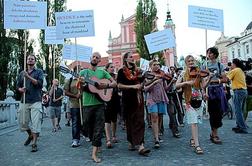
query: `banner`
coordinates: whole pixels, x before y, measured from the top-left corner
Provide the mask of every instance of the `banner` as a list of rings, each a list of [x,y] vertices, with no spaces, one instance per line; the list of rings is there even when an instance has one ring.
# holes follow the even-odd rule
[[[47,24],[47,2],[25,1],[9,0],[5,0],[4,3],[4,29],[45,29]]]
[[[64,12],[57,12],[55,13],[56,21],[56,27],[57,39],[69,38],[82,37],[93,36],[95,35],[94,28],[94,19],[93,12],[92,10],[88,10],[86,11]]]
[[[79,45],[64,45],[63,50],[63,54],[62,58],[66,60],[76,60],[86,62],[90,62],[90,61],[92,54],[92,47],[85,46]],[[76,55],[76,51],[77,49],[77,53]]]
[[[223,10],[218,9],[208,8],[196,6],[188,6],[188,26],[191,27],[206,29],[218,31],[224,32],[223,15]]]
[[[57,39],[56,34],[56,26],[49,26],[51,27],[47,27],[45,31],[45,44],[64,44],[64,39]]]
[[[150,55],[151,54],[165,49],[175,47],[175,39],[173,34],[171,30],[172,29],[167,29],[160,31],[149,34],[144,36]]]

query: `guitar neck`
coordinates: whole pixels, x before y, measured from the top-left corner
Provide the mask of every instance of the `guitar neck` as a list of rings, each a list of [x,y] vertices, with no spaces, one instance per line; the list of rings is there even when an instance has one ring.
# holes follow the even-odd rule
[[[79,74],[73,71],[69,71],[70,74],[77,78],[79,78]]]
[[[85,82],[94,86],[96,86],[97,82],[88,78],[85,78]]]

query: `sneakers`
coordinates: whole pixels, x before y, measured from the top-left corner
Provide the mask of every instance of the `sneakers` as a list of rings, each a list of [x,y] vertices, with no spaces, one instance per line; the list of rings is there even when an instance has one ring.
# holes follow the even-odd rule
[[[36,144],[32,144],[32,148],[31,152],[37,152],[38,148],[37,150],[37,145]]]
[[[28,146],[31,142],[33,139],[32,135],[30,135],[31,136],[28,136],[27,140],[24,142],[24,146]]]
[[[66,121],[68,122],[64,125],[66,126],[70,126],[70,121]]]
[[[86,142],[91,142],[90,138],[88,137],[83,136],[83,138],[84,138]]]
[[[160,148],[160,144],[159,141],[155,141],[154,146],[155,150],[156,149]]]
[[[159,137],[159,143],[162,143],[163,141],[164,140]]]
[[[74,139],[71,146],[74,148],[77,147],[81,146],[80,145],[79,141],[75,140]]]
[[[62,129],[60,125],[58,125],[57,128],[59,130],[61,130]]]
[[[240,128],[240,129],[233,131],[236,133],[244,134],[248,134],[249,133],[245,130]]]
[[[180,131],[177,131],[173,132],[173,137],[178,138],[182,137],[181,136],[179,132]]]

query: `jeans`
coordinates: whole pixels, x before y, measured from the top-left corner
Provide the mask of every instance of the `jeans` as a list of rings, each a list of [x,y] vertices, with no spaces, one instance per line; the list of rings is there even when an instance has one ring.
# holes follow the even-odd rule
[[[243,112],[245,104],[245,103],[247,96],[247,90],[243,89],[238,89],[240,90],[234,90],[234,96],[233,100],[235,109],[236,121],[237,127],[242,128],[240,129],[246,130],[247,127],[246,126],[245,121],[243,116]]]
[[[81,126],[80,113],[80,108],[70,108],[72,123],[72,136],[73,140],[80,140],[80,130]]]

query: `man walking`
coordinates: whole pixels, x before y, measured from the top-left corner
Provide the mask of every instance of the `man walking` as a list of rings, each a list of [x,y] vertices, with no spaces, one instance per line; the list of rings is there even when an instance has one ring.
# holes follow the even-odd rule
[[[28,135],[28,137],[24,144],[25,146],[29,145],[32,140],[32,148],[31,152],[36,152],[37,150],[37,139],[38,135],[41,131],[42,109],[42,102],[41,104],[42,98],[43,76],[43,71],[40,69],[35,68],[35,66],[36,60],[35,55],[29,55],[27,58],[27,70],[21,72],[18,77],[17,83],[17,87],[18,91],[22,94],[25,94],[25,101],[23,105],[22,103],[18,112],[19,123],[21,131],[26,131]],[[22,101],[23,103],[24,98],[23,96]],[[25,86],[24,83],[24,78],[25,80]],[[30,122],[30,127],[29,125]]]

